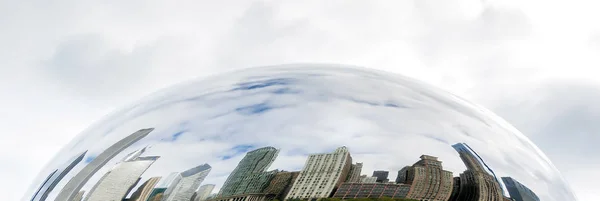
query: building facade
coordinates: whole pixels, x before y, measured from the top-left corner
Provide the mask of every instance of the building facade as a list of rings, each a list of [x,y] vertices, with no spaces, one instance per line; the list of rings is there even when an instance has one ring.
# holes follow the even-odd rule
[[[352,183],[360,182],[361,180],[361,174],[363,163],[357,163],[351,165],[350,172],[348,175],[348,177],[345,182],[354,182]]]
[[[461,159],[467,168],[467,170],[460,174],[460,187],[457,199],[463,201],[500,201],[504,200],[503,190],[502,189],[503,185],[500,184],[492,169],[487,165],[477,153],[464,143],[454,144],[453,148],[458,152]]]
[[[296,198],[300,199],[319,198],[329,197],[334,190],[347,178],[352,163],[352,159],[349,150],[345,147],[338,147],[333,153],[315,154],[310,154],[303,168],[300,172],[298,177],[294,182],[290,191],[285,199],[289,199]]]
[[[165,197],[165,201],[181,201],[185,200],[186,201],[191,199],[195,192],[210,172],[212,168],[209,164],[203,164],[185,171],[181,173],[181,177],[180,181],[175,184],[174,187],[168,187],[173,189],[172,190],[168,189],[166,190],[170,193],[162,196]]]
[[[203,201],[207,199],[210,195],[211,194],[215,187],[215,185],[213,184],[207,184],[200,186],[200,188],[196,192],[196,196],[194,201]]]
[[[299,174],[299,172],[278,172],[275,176],[271,181],[268,187],[266,188],[265,189],[263,193],[268,195],[272,195],[275,199],[283,200],[287,194],[288,194],[291,189],[293,183],[297,178]]]
[[[443,170],[442,166],[442,162],[435,157],[426,155],[422,155],[420,160],[407,170],[407,176],[406,183],[411,185],[407,198],[432,201],[445,201],[449,199],[451,195],[453,186],[453,179],[452,172]]]
[[[540,201],[539,197],[531,190],[526,186],[522,184],[516,180],[510,177],[503,177],[500,179],[502,179],[510,195],[510,198],[514,199],[516,201]]]
[[[147,201],[150,195],[159,181],[160,181],[161,177],[153,177],[151,178],[150,178],[145,182],[134,192],[129,200],[134,201]]]
[[[180,172],[172,172],[165,178],[160,181],[155,190],[156,191],[157,189],[161,189],[160,193],[162,197],[168,197],[175,188],[176,185],[181,181],[182,177]]]
[[[269,200],[265,194],[246,194],[242,195],[238,195],[222,197],[221,196],[214,198],[210,199],[210,201],[267,201]]]
[[[484,172],[492,176],[497,184],[496,184],[500,189],[501,195],[505,196],[508,192],[506,188],[500,178],[498,178],[492,168],[489,167],[485,162],[482,157],[469,146],[465,143],[458,143],[452,146],[459,154],[461,159],[467,168],[468,170],[472,170],[478,172]]]
[[[140,179],[140,176],[160,157],[156,156],[151,157],[140,157],[132,160],[119,163],[110,171],[106,173],[104,177],[97,183],[93,189],[91,189],[85,200],[88,201],[119,201],[123,199],[137,183]]]
[[[346,182],[341,185],[337,190],[333,196],[335,198],[345,199],[364,198],[380,198],[384,197],[393,198],[406,198],[407,195],[410,189],[410,185],[404,184],[382,183],[350,183]]]
[[[365,174],[362,178],[361,176],[361,180],[360,183],[377,183],[377,177],[367,177]]]
[[[465,201],[503,201],[504,199],[500,192],[500,188],[498,184],[493,176],[485,173],[469,170],[467,170],[460,174],[460,187],[458,196],[456,200]]]
[[[277,157],[279,150],[273,147],[264,147],[248,152],[245,156],[227,178],[219,192],[218,196],[225,197],[236,195],[241,195],[251,193],[260,193],[268,184],[277,171],[265,172]]]
[[[56,197],[55,200],[72,200],[81,189],[95,173],[113,158],[131,145],[140,140],[146,136],[155,129],[153,128],[146,129],[142,129],[122,139],[111,146],[104,151],[96,157],[82,169],[74,176],[67,183]]]
[[[388,177],[390,172],[386,171],[378,170],[380,171],[374,171],[372,177],[377,177],[376,182],[381,183],[387,183],[389,181]]]
[[[400,171],[399,169],[395,182],[396,183],[404,183],[406,182],[407,172],[410,167],[411,166],[407,166],[403,167]]]

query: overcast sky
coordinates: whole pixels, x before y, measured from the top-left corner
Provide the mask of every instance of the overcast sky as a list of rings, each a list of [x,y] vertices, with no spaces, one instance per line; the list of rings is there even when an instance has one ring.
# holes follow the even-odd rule
[[[33,0],[17,1],[0,0],[0,79],[3,83],[0,87],[2,109],[0,113],[3,139],[0,143],[0,190],[7,200],[18,200],[50,157],[78,133],[103,116],[147,94],[183,81],[216,73],[253,66],[300,62],[321,62],[359,65],[402,74],[426,81],[488,107],[512,123],[541,148],[562,172],[582,201],[600,200],[598,193],[600,175],[596,170],[600,167],[599,126],[596,122],[600,114],[600,81],[597,77],[600,64],[600,15],[597,1],[488,1],[466,0],[362,1],[345,0],[319,1],[200,1],[182,0],[160,1],[153,0],[107,1],[64,0],[46,1]]]

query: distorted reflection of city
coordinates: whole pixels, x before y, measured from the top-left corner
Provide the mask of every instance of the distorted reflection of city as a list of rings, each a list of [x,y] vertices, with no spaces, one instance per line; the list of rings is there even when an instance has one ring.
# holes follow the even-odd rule
[[[108,115],[79,134],[50,160],[29,187],[21,201],[282,201],[313,200],[326,201],[349,200],[492,201],[576,201],[574,194],[552,162],[523,134],[489,110],[448,92],[407,77],[363,68],[344,66],[298,64],[245,69],[184,83],[150,95]]]
[[[500,201],[540,200],[535,193],[509,175],[499,178],[477,153],[465,143],[459,143],[452,145],[467,169],[457,175],[443,168],[441,159],[424,153],[419,156],[415,152],[415,163],[394,171],[398,172],[397,177],[392,181],[388,178],[389,170],[375,170],[370,177],[362,172],[363,163],[353,161],[349,147],[341,146],[328,153],[316,153],[310,154],[301,170],[267,170],[276,159],[280,150],[274,147],[263,147],[248,152],[229,175],[218,192],[213,192],[216,184],[203,184],[204,179],[209,175],[212,168],[209,164],[205,163],[180,172],[174,172],[167,175],[152,175],[133,192],[134,187],[140,183],[142,174],[161,156],[143,156],[146,147],[130,153],[101,177],[87,193],[81,187],[104,165],[124,149],[148,135],[154,129],[150,128],[140,130],[115,143],[96,157],[79,172],[69,180],[54,200],[89,201],[110,201],[114,200],[131,201],[236,201],[323,200],[327,201],[364,199],[381,200],[475,201],[479,200]],[[53,177],[58,173],[64,175],[85,156],[85,152],[77,156],[64,170],[55,170],[48,178],[34,196],[33,201],[45,201],[46,197],[63,177]]]

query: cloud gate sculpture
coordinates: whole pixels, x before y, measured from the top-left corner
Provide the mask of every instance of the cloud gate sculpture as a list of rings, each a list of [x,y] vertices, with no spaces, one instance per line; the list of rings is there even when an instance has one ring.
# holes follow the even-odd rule
[[[380,200],[477,201],[532,200],[563,201],[576,199],[560,174],[544,154],[520,132],[488,110],[452,94],[409,78],[359,67],[317,64],[296,64],[245,69],[181,84],[151,95],[110,115],[87,129],[60,151],[40,173],[24,197],[24,201],[185,201]]]

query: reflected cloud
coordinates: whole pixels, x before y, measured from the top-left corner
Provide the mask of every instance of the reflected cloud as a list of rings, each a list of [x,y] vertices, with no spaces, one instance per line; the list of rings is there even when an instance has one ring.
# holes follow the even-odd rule
[[[122,200],[133,201],[240,201],[315,200],[328,201],[370,198],[382,200],[488,201],[553,200],[576,200],[569,188],[551,162],[519,132],[480,107],[453,95],[409,78],[360,68],[328,65],[287,65],[239,71],[179,85],[148,97],[129,107],[115,113],[86,130],[51,161],[23,200],[88,201]]]

